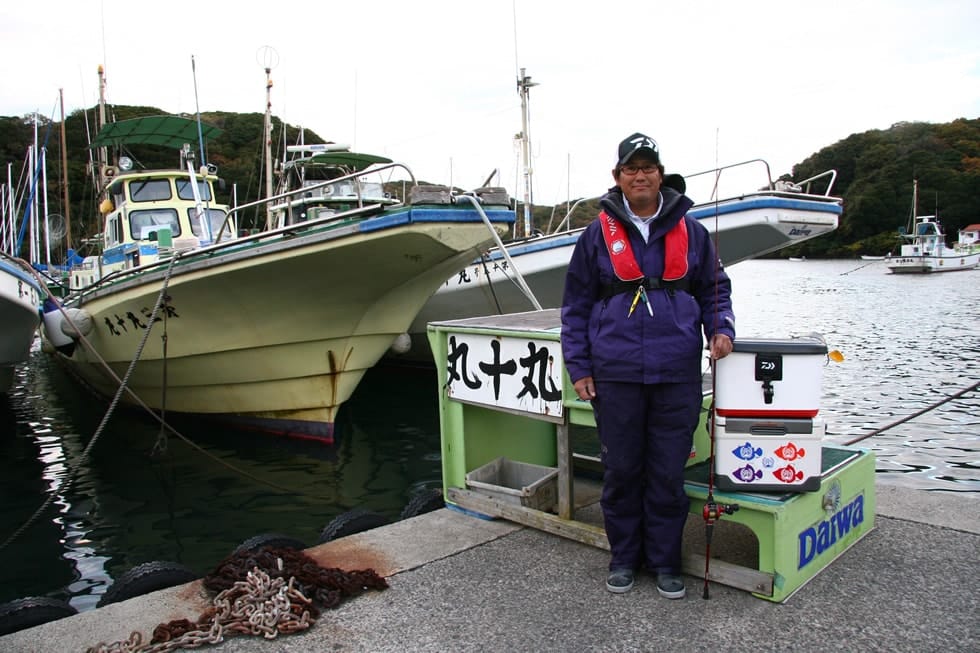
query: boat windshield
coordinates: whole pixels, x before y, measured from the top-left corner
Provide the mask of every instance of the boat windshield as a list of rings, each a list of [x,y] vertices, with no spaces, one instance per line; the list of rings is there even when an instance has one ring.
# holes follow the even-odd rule
[[[151,234],[159,231],[161,227],[169,227],[171,234],[175,237],[179,236],[181,232],[176,209],[168,208],[160,208],[156,209],[146,209],[130,211],[128,215],[131,233],[135,240],[148,240]]]
[[[176,180],[178,198],[186,200],[195,200],[193,189],[189,179],[181,178]],[[210,184],[203,180],[198,180],[197,185],[201,201],[209,201],[212,199],[211,194],[211,189]]]
[[[134,202],[144,202],[168,200],[172,198],[172,191],[169,178],[165,179],[140,179],[130,182],[129,187],[131,200]]]
[[[188,216],[193,234],[204,240],[209,240],[214,238],[220,231],[226,217],[226,213],[222,209],[211,208],[205,209],[210,227],[210,234],[201,234],[201,222],[197,217],[197,212],[195,208],[188,208]],[[221,238],[222,242],[233,239],[236,235],[234,225],[232,224],[225,228]]]

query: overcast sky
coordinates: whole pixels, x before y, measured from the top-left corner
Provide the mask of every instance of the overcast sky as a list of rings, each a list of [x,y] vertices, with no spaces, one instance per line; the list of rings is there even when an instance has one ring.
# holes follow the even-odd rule
[[[131,0],[49,0],[43,3],[5,2],[0,10],[0,46],[5,64],[0,93],[0,115],[17,116],[36,111],[59,120],[58,91],[63,88],[66,113],[97,103],[99,64],[105,64],[108,103],[156,106],[167,112],[265,111],[264,53],[274,53],[272,110],[288,123],[308,127],[322,137],[409,164],[418,178],[474,188],[497,169],[511,194],[524,194],[516,135],[521,129],[521,105],[516,83],[520,67],[538,84],[529,90],[534,201],[539,205],[598,195],[608,187],[618,141],[638,130],[658,140],[667,171],[690,173],[754,158],[766,159],[777,177],[811,154],[850,135],[902,121],[947,122],[959,117],[980,118],[980,3],[975,0],[717,1],[664,1],[397,0],[254,3],[246,2],[148,3]]]

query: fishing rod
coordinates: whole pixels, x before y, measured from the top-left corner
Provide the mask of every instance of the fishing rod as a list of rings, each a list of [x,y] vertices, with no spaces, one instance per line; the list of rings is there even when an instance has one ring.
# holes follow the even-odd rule
[[[716,502],[713,494],[715,458],[715,426],[716,366],[717,360],[711,355],[711,342],[708,342],[711,378],[711,393],[712,397],[707,416],[709,436],[708,475],[707,496],[701,513],[705,523],[705,563],[702,596],[705,600],[709,599],[710,550],[714,526],[718,519],[725,514],[731,515],[739,509],[738,504],[720,504]],[[714,238],[716,260],[715,262],[714,305],[712,339],[717,335],[718,319],[719,275],[721,260],[717,252],[719,226],[718,197],[715,193]],[[718,179],[714,180],[717,188]]]
[[[913,419],[942,405],[967,394],[980,388],[980,382],[977,382],[927,407],[883,427],[843,443],[844,446],[849,446],[883,432]]]

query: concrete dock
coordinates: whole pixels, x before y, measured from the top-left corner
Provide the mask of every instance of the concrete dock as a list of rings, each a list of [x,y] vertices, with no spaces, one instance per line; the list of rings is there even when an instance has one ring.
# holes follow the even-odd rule
[[[980,496],[913,490],[877,483],[878,510],[876,528],[783,603],[773,603],[736,589],[712,583],[708,601],[702,598],[703,579],[687,577],[687,599],[672,601],[659,597],[652,577],[641,574],[633,591],[615,596],[604,589],[608,552],[505,521],[490,521],[443,509],[309,549],[321,565],[352,569],[372,568],[389,580],[389,590],[367,593],[324,612],[309,631],[268,639],[234,636],[211,648],[225,652],[316,651],[733,651],[980,651]],[[82,651],[98,644],[126,640],[135,629],[143,632],[146,642],[155,625],[179,618],[195,620],[210,602],[198,581],[0,637],[3,653]],[[724,533],[718,530],[713,545],[721,547]]]

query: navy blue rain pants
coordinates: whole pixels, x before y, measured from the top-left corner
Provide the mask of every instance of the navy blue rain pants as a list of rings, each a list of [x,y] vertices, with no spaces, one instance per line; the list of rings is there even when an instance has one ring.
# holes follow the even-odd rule
[[[658,384],[603,382],[596,380],[596,396],[592,402],[601,448],[601,457],[604,467],[604,484],[601,500],[606,532],[611,548],[610,569],[646,567],[651,572],[681,573],[681,542],[690,502],[684,491],[684,469],[689,457],[702,406],[701,382]]]

